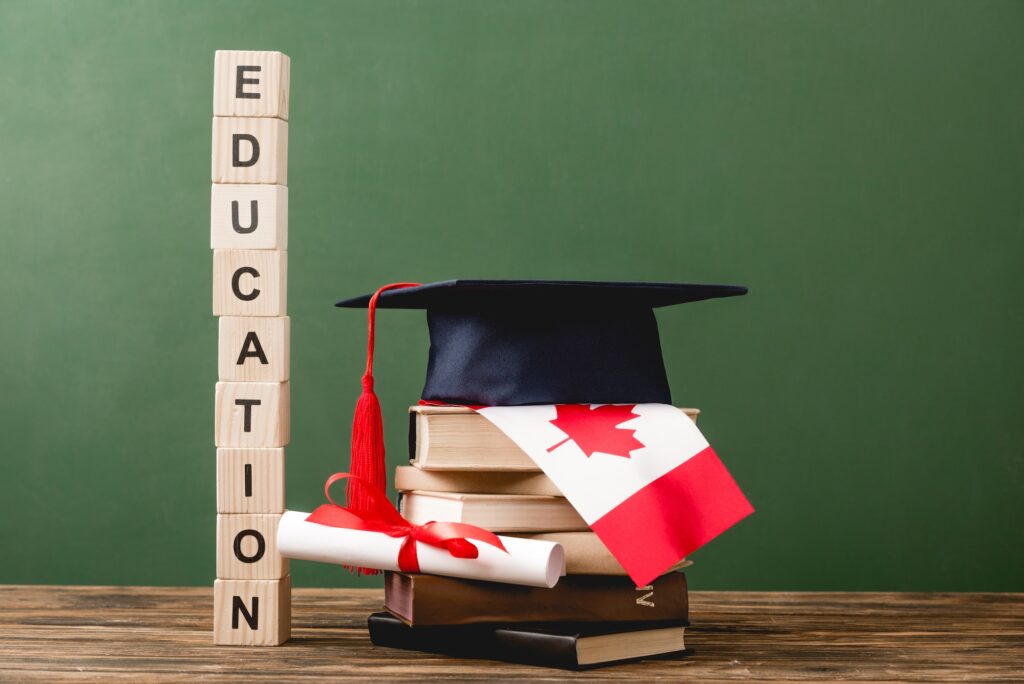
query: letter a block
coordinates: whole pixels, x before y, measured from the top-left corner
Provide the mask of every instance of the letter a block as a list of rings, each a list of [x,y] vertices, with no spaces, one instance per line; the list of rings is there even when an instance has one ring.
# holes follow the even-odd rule
[[[286,121],[274,118],[251,118],[213,117],[212,182],[217,183],[241,183],[287,185],[288,137],[288,125]]]
[[[211,249],[287,249],[288,205],[288,188],[282,185],[234,184],[213,184],[211,192]]]
[[[284,513],[285,481],[284,448],[217,448],[217,513]]]
[[[213,315],[218,316],[285,316],[287,312],[287,252],[275,250],[215,250],[213,262]]]
[[[290,60],[288,56],[275,51],[237,51],[217,50],[215,54],[214,97],[214,116],[275,117],[287,120],[290,82]]]
[[[287,576],[279,580],[239,580],[217,579],[214,584],[214,642],[219,645],[277,646],[290,639],[291,617],[291,577]]]
[[[279,554],[277,542],[277,528],[282,514],[218,514],[217,519],[217,577],[223,579],[280,579],[288,574],[288,561]]]
[[[290,321],[289,317],[244,317],[224,316],[219,318],[219,338],[218,369],[219,379],[223,381],[242,381],[257,382],[261,381],[282,382],[289,379]]]
[[[290,438],[290,383],[218,382],[216,386],[215,405],[215,441],[217,447],[281,447],[286,445]]]

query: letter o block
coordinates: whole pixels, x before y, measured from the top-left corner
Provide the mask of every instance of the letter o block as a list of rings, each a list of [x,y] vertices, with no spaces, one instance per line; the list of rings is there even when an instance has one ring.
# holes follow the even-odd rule
[[[215,54],[214,95],[214,116],[257,117],[276,117],[287,121],[290,83],[290,57],[275,51],[237,51],[217,50]]]
[[[217,519],[217,577],[223,579],[279,579],[288,574],[288,561],[279,554],[277,542],[277,529],[281,514],[218,514]]]
[[[287,252],[275,250],[214,250],[213,269],[213,315],[218,316],[285,316],[287,312]]]
[[[290,575],[278,580],[239,580],[217,579],[214,584],[214,642],[220,645],[277,646],[290,639],[291,619],[291,582]]]
[[[286,121],[274,118],[251,118],[213,117],[212,182],[217,183],[246,183],[287,185],[288,137],[288,125]]]

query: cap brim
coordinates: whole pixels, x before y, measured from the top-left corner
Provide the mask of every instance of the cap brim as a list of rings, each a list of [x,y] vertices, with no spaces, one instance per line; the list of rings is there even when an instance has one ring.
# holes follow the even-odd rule
[[[470,308],[493,309],[498,307],[561,304],[572,304],[578,306],[655,308],[709,299],[745,295],[747,287],[732,285],[680,283],[530,280],[449,280],[383,292],[378,300],[378,308],[409,309],[448,308]],[[347,308],[366,308],[371,298],[371,293],[337,302],[335,306]]]

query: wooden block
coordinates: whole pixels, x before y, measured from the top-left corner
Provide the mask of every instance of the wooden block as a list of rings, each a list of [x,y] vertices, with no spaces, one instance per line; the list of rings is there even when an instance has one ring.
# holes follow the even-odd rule
[[[238,183],[287,185],[288,139],[288,122],[275,118],[251,118],[213,117],[212,179],[213,183]]]
[[[287,120],[290,82],[290,57],[279,52],[269,51],[239,51],[219,50],[215,52],[214,97],[214,116],[276,117]]]
[[[215,443],[217,447],[281,447],[286,445],[290,438],[290,383],[218,382],[216,386],[215,405]]]
[[[288,574],[288,560],[280,555],[277,543],[277,529],[281,518],[279,514],[217,514],[217,577],[221,579],[280,579]]]
[[[285,487],[284,448],[217,448],[217,513],[284,513]]]
[[[220,645],[277,646],[290,639],[291,619],[291,580],[290,575],[278,580],[235,580],[217,579],[214,584],[214,643]]]
[[[219,381],[257,381],[282,382],[289,379],[290,365],[290,317],[244,317],[224,316],[219,318],[218,369]]]
[[[288,199],[288,188],[282,185],[232,184],[213,184],[211,192],[211,249],[287,249]]]
[[[213,265],[213,315],[218,316],[285,316],[287,312],[287,252],[276,250],[214,250]]]

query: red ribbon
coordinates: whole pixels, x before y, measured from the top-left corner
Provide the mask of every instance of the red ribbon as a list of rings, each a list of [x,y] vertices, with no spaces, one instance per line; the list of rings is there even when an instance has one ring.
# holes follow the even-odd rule
[[[347,473],[336,473],[327,479],[324,489],[325,496],[330,503],[321,505],[305,519],[310,522],[334,527],[382,533],[391,537],[403,539],[398,558],[398,565],[401,571],[415,573],[420,571],[416,546],[418,542],[445,549],[454,557],[470,559],[478,557],[479,551],[469,540],[474,540],[489,544],[508,553],[498,537],[485,529],[469,524],[450,522],[428,522],[422,525],[416,525],[402,517],[383,492],[365,480]],[[330,486],[341,479],[349,479],[362,485],[368,501],[367,512],[363,515],[356,514],[351,509],[340,506],[330,496]]]

